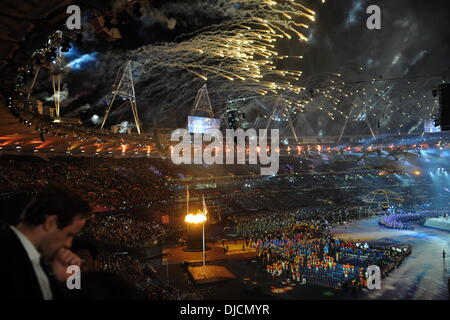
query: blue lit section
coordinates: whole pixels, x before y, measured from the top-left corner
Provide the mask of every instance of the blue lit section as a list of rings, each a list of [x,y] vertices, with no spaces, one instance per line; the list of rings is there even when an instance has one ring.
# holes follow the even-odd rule
[[[71,47],[72,48],[68,51],[70,52],[62,52],[62,54],[66,60],[70,61],[69,62],[79,57],[80,55],[80,54],[76,47],[73,43],[70,43]]]
[[[67,66],[73,70],[80,70],[87,66],[88,65],[97,61],[98,54],[97,52],[86,54],[81,54],[73,43],[71,43],[72,48],[68,51],[70,52],[63,53],[64,58],[68,61],[68,65]]]
[[[362,2],[359,0],[357,0],[353,2],[353,5],[347,17],[346,22],[345,22],[347,27],[352,25],[355,24],[358,16],[363,10]]]
[[[85,54],[74,60],[68,64],[68,68],[69,67],[73,70],[78,70],[83,69],[86,65],[97,61],[97,57],[98,53],[94,52],[96,53],[89,54]]]

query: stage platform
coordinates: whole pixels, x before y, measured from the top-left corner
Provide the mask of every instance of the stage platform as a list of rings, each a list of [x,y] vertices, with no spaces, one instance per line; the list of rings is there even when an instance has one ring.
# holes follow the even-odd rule
[[[196,284],[203,284],[214,283],[229,280],[237,278],[225,267],[221,266],[210,266],[206,266],[192,267],[188,267],[188,272],[190,273]]]
[[[179,247],[171,248],[166,248],[162,251],[165,256],[163,260],[165,260],[169,263],[178,263],[183,262],[194,263],[203,261],[203,252],[193,252],[185,251],[186,246]],[[210,249],[206,251],[206,261],[213,261],[225,259],[226,257],[225,253],[223,248],[214,245],[208,242],[207,247]]]
[[[450,217],[446,218],[433,218],[427,219],[424,225],[426,227],[428,227],[446,231],[450,231]]]

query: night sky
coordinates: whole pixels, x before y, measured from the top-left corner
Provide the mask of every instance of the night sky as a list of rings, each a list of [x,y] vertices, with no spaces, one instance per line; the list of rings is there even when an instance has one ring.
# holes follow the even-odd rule
[[[295,84],[307,88],[304,93],[290,98],[308,102],[301,117],[307,120],[295,122],[300,134],[339,135],[346,116],[352,111],[346,134],[369,134],[367,122],[377,133],[419,132],[423,129],[422,119],[431,119],[438,110],[430,89],[442,82],[444,71],[450,72],[450,29],[448,25],[449,3],[444,0],[386,0],[382,1],[350,0],[304,1],[298,1],[316,12],[316,21],[304,33],[310,41],[302,43],[296,39],[280,39],[273,48],[280,55],[303,56],[303,59],[287,59],[274,62],[278,69],[303,71],[302,77]],[[208,76],[208,82],[179,67],[167,66],[177,56],[164,54],[164,48],[174,48],[212,31],[225,32],[230,21],[248,18],[248,11],[244,13],[245,1],[209,0],[174,1],[166,0],[154,2],[141,8],[139,18],[131,13],[127,24],[120,27],[122,40],[109,42],[91,33],[90,14],[85,12],[83,25],[85,40],[81,46],[76,44],[66,59],[73,69],[65,75],[66,98],[62,104],[66,116],[80,116],[86,121],[94,115],[102,116],[110,95],[110,91],[118,68],[128,60],[136,61],[134,73],[138,107],[145,128],[185,126],[186,117],[191,109],[197,90],[207,82],[214,111],[219,113],[227,107],[226,101],[255,95],[244,91],[238,80],[232,82]],[[276,104],[276,95],[241,101],[239,106],[247,111],[250,121],[262,116],[261,106],[269,110]],[[382,12],[382,30],[368,30],[366,8],[372,4],[380,5]],[[206,61],[198,55],[181,58],[183,63],[201,60],[207,65],[215,66],[228,63],[227,59]],[[38,97],[49,98],[50,92],[43,81],[39,88]],[[113,115],[113,122],[130,120],[131,112]],[[121,8],[123,1],[116,1],[111,7]]]

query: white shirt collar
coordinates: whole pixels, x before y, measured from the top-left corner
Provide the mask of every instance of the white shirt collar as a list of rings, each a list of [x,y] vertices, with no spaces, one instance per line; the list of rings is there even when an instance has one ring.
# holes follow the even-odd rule
[[[16,228],[12,225],[11,228],[15,233],[24,247],[30,260],[39,262],[40,260],[41,255],[37,250],[31,241],[21,232]]]

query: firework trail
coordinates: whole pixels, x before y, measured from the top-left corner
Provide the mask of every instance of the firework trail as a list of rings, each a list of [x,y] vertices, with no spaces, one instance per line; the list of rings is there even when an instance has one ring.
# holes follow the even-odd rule
[[[205,1],[195,0],[188,3],[167,1],[157,9],[148,4],[143,9],[144,16],[165,24],[168,30],[189,24],[192,32],[179,35],[173,42],[154,43],[131,50],[109,50],[99,54],[97,64],[92,70],[82,70],[97,86],[95,90],[97,94],[91,106],[101,117],[109,101],[112,85],[119,67],[129,60],[134,61],[133,65],[138,107],[144,124],[151,124],[158,118],[158,125],[184,125],[196,93],[203,84],[207,83],[215,113],[220,114],[227,106],[227,101],[255,97],[270,108],[274,108],[280,96],[285,101],[278,116],[294,118],[302,112],[317,133],[324,126],[330,134],[339,134],[341,128],[339,124],[349,118],[351,126],[360,123],[362,130],[367,130],[366,122],[370,121],[374,127],[380,125],[387,130],[415,126],[422,120],[431,119],[436,110],[432,97],[415,94],[432,85],[430,80],[418,80],[409,85],[388,82],[358,83],[345,82],[346,75],[332,72],[305,78],[300,70],[283,70],[284,60],[301,63],[302,55],[292,56],[280,55],[277,44],[281,41],[296,41],[307,44],[308,30],[316,21],[316,13],[302,4],[302,0],[263,1],[259,0],[213,0]],[[240,103],[240,107],[250,111],[259,105],[250,99]],[[204,26],[204,15],[213,17],[214,23]],[[126,1],[117,1],[116,7],[123,5]],[[77,99],[66,100],[66,105]],[[270,115],[270,109],[263,116]],[[174,114],[178,115],[174,124]]]
[[[144,114],[144,120],[150,120],[155,113],[146,111],[154,107],[161,108],[158,118],[168,111],[171,115],[174,109],[182,110],[181,114],[188,113],[196,91],[203,83],[207,83],[214,100],[260,95],[277,95],[283,92],[291,92],[288,96],[300,94],[303,88],[297,84],[303,72],[297,70],[285,70],[277,68],[277,63],[285,59],[301,59],[301,56],[280,56],[277,51],[277,41],[283,39],[302,42],[308,42],[305,32],[315,20],[315,12],[301,4],[300,0],[263,1],[259,0],[230,1],[219,0],[215,1],[192,1],[188,5],[169,3],[158,12],[159,17],[167,17],[166,11],[176,16],[178,11],[189,17],[198,10],[207,11],[211,14],[220,12],[225,18],[222,22],[201,28],[190,34],[182,34],[175,42],[146,45],[137,49],[126,51],[118,50],[102,53],[99,57],[96,69],[92,75],[94,82],[102,78],[106,85],[107,79],[114,79],[117,68],[128,60],[134,61],[134,73],[139,110]],[[103,109],[109,96],[108,88],[103,88],[101,98],[94,104]],[[296,97],[289,103],[299,108],[303,105],[295,101]],[[156,107],[151,101],[166,101]]]

